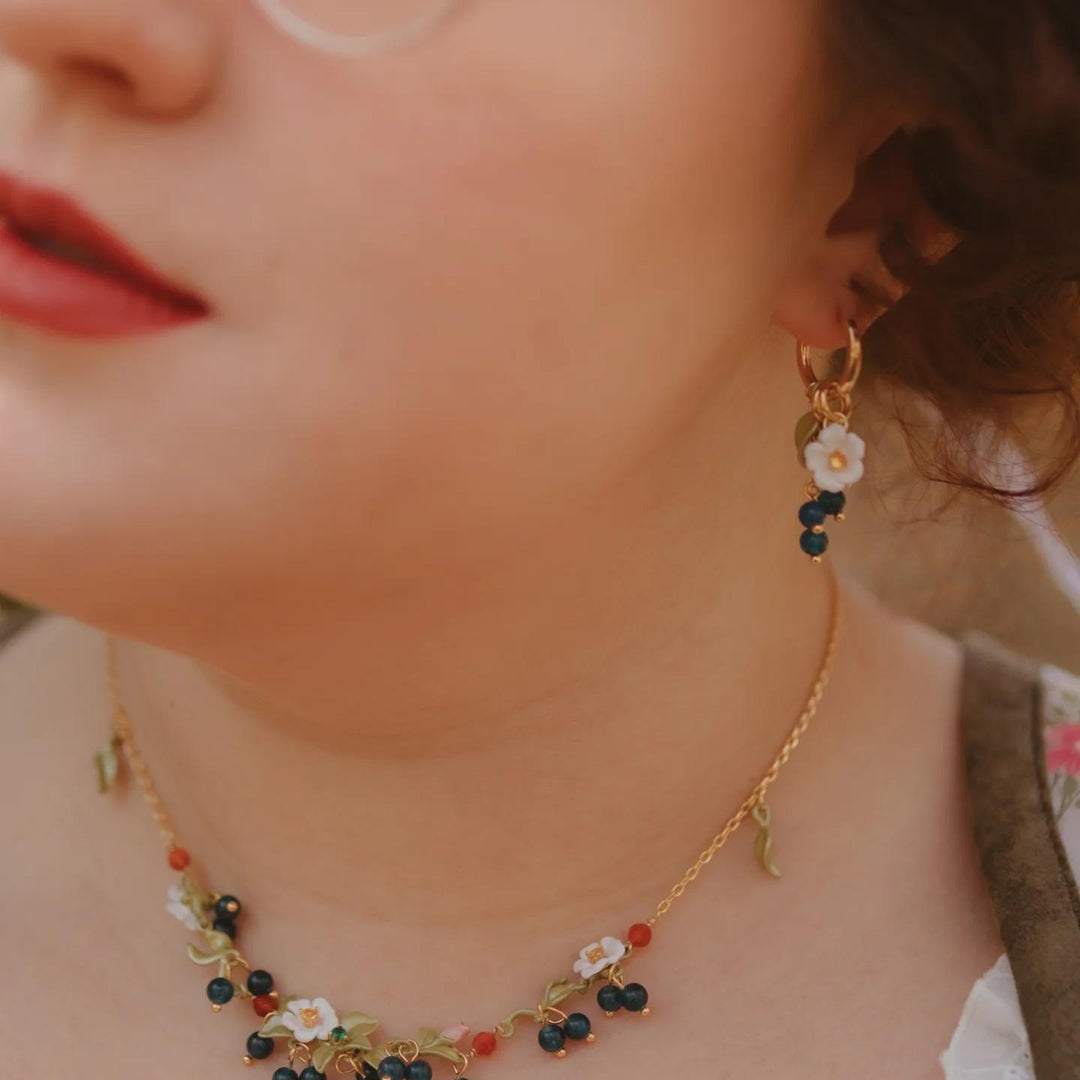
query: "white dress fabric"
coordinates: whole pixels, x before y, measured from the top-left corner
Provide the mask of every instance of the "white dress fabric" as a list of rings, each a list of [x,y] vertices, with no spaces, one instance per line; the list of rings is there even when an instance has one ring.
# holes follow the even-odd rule
[[[949,1045],[938,1057],[946,1080],[1036,1080],[1027,1035],[1008,958],[1003,952],[995,964],[975,983],[968,997]],[[1058,827],[1075,878],[1080,879],[1080,678],[1052,665],[1043,665],[1039,672],[1044,686],[1042,721],[1046,747],[1045,767]]]

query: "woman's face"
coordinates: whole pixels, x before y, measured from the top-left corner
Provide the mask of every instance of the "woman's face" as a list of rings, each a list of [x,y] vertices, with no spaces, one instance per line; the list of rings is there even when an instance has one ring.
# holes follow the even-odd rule
[[[305,603],[344,607],[434,574],[464,573],[580,521],[739,364],[738,344],[767,325],[784,279],[806,255],[843,184],[827,143],[836,121],[826,89],[820,5],[808,0],[467,0],[440,26],[373,57],[330,56],[287,37],[248,0],[0,0],[0,43],[15,58],[3,68],[0,167],[69,194],[159,270],[206,301],[207,316],[164,331],[93,340],[0,321],[0,507],[0,589],[128,634],[180,647],[231,617],[235,627]]]

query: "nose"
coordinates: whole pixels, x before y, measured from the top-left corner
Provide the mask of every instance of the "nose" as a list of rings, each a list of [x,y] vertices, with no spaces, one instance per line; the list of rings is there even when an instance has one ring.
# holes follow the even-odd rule
[[[183,113],[198,105],[210,88],[216,66],[218,40],[211,16],[203,0],[0,0],[0,50],[44,79],[98,94],[141,112],[160,114]]]

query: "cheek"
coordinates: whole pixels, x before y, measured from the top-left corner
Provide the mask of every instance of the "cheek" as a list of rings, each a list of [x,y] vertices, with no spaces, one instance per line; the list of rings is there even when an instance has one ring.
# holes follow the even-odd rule
[[[569,4],[481,3],[430,48],[375,69],[336,68],[280,90],[272,112],[288,131],[288,161],[267,141],[254,158],[274,160],[263,221],[285,205],[258,282],[282,302],[269,329],[275,341],[306,352],[309,370],[331,396],[346,388],[357,444],[408,469],[436,471],[484,500],[494,486],[598,483],[698,391],[727,344],[766,315],[795,244],[794,209],[801,161],[808,153],[819,81],[815,6],[783,0],[746,5],[729,0]],[[256,319],[263,310],[255,294],[236,299]]]
[[[376,64],[333,63],[253,29],[249,48],[240,42],[221,93],[196,129],[156,142],[158,166],[182,177],[193,224],[189,243],[203,256],[195,277],[218,305],[214,321],[155,343],[102,353],[31,398],[9,401],[11,445],[41,449],[8,505],[35,506],[20,535],[49,556],[22,575],[33,598],[103,624],[138,597],[150,622],[170,603],[175,612],[250,612],[260,603],[304,603],[313,593],[394,581],[445,560],[481,560],[556,520],[580,522],[583,506],[669,430],[736,359],[729,346],[771,310],[773,291],[797,241],[792,222],[802,159],[809,154],[818,71],[813,7],[797,0],[591,0],[475,0],[469,15],[426,46]]]

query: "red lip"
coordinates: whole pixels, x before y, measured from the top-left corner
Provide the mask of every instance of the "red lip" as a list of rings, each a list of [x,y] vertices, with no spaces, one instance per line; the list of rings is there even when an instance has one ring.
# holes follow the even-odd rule
[[[47,329],[76,336],[107,337],[152,332],[205,316],[209,309],[201,299],[168,281],[62,192],[32,185],[0,170],[0,314]]]

